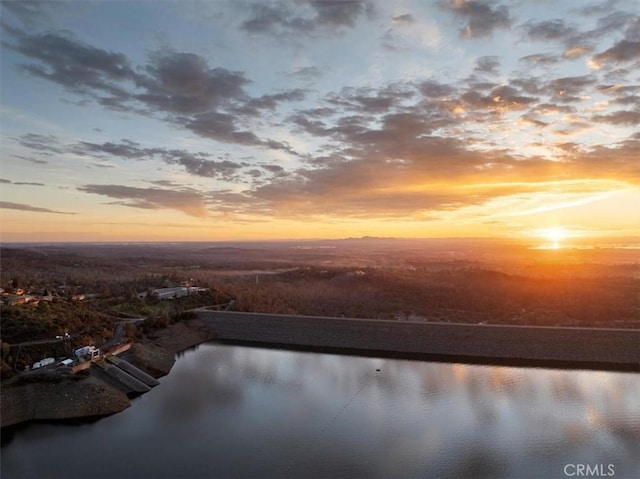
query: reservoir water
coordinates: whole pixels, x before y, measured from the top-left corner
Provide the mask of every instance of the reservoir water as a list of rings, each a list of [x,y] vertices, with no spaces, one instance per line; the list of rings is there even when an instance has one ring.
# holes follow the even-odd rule
[[[640,374],[631,373],[523,368],[436,363],[297,352],[206,343],[181,355],[170,374],[155,389],[133,401],[132,407],[118,414],[87,424],[33,424],[17,432],[1,449],[2,479],[83,477],[116,479],[267,478],[553,478],[582,477],[578,471],[595,473],[589,477],[633,478],[640,470]]]

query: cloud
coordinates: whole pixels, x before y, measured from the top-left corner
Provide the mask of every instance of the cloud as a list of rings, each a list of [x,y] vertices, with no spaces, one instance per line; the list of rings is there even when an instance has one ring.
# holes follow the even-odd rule
[[[602,115],[594,115],[592,118],[593,121],[603,122],[615,125],[624,125],[633,126],[640,125],[640,111],[617,111],[610,114]]]
[[[640,19],[638,16],[638,11],[633,12],[619,11],[614,10],[598,20],[596,29],[590,32],[590,34],[600,36],[612,33],[624,32],[625,37],[629,40],[634,38],[639,39],[638,34],[640,31]]]
[[[523,27],[527,35],[531,40],[544,41],[565,41],[576,34],[577,30],[573,26],[568,26],[564,20],[560,19],[556,19],[552,20],[542,21],[537,22],[531,21],[526,23]]]
[[[436,212],[482,204],[496,197],[544,190],[544,180],[598,177],[634,181],[638,177],[635,138],[616,144],[604,137],[617,127],[637,125],[637,92],[628,88],[636,57],[621,41],[595,51],[587,35],[562,19],[519,24],[527,39],[556,43],[547,49],[528,50],[515,71],[503,55],[464,57],[462,74],[454,69],[445,73],[425,63],[422,76],[370,87],[339,86],[327,93],[328,81],[319,90],[294,88],[325,73],[319,66],[310,66],[304,55],[290,58],[293,67],[278,78],[295,84],[289,89],[265,89],[246,73],[225,68],[198,54],[167,49],[135,62],[124,54],[88,44],[66,33],[33,35],[17,31],[6,35],[12,48],[27,57],[22,70],[64,87],[82,101],[90,100],[108,108],[149,117],[198,136],[232,146],[224,156],[179,148],[162,148],[125,139],[67,142],[50,135],[31,133],[16,139],[22,147],[43,155],[76,155],[120,166],[132,162],[154,162],[184,178],[184,173],[198,177],[198,183],[217,184],[204,178],[233,183],[233,190],[207,192],[168,181],[139,186],[84,181],[79,191],[100,196],[114,204],[136,208],[177,210],[199,218],[216,212],[275,216],[424,217]],[[368,2],[259,2],[233,8],[243,9],[238,21],[246,32],[283,38],[335,35],[352,28],[368,16]],[[468,38],[480,39],[515,22],[504,2],[446,0],[443,7],[460,20]],[[425,30],[425,19],[407,12],[397,16],[387,15],[376,23],[393,47],[414,49]],[[591,54],[604,64],[629,66],[627,71],[616,70],[618,80],[596,71],[589,75],[566,76],[572,67],[584,67],[583,62],[559,62]],[[629,22],[616,15],[598,20],[598,34],[623,24],[615,38],[634,43]],[[402,64],[407,57],[381,52],[390,69],[400,65],[396,78],[404,78]],[[607,123],[606,131],[570,141],[564,138],[598,126],[595,122]],[[450,61],[456,62],[457,48],[454,44]],[[531,151],[543,151],[553,162]],[[380,80],[367,76],[368,86]],[[602,94],[609,103],[601,107]],[[532,185],[522,186],[522,177]]]
[[[608,0],[604,2],[599,2],[591,4],[584,6],[579,9],[579,13],[586,16],[597,15],[608,13],[615,7],[616,3],[619,3],[619,0]]]
[[[626,105],[633,107],[635,106],[636,109],[640,110],[640,95],[626,95],[624,96],[620,96],[614,99],[611,103],[617,104]]]
[[[450,85],[445,84],[432,80],[428,80],[430,81],[425,81],[419,84],[418,87],[420,91],[425,97],[433,99],[447,97],[453,95],[457,90]]]
[[[59,154],[63,152],[56,137],[52,135],[44,135],[33,133],[29,133],[13,139],[26,148],[38,151],[39,153],[48,155],[53,154]],[[41,160],[37,162],[43,161]]]
[[[25,204],[9,202],[4,201],[0,201],[0,208],[5,209],[10,209],[24,211],[44,213],[61,214],[68,215],[72,215],[77,214],[72,212],[67,212],[52,210],[47,208],[37,207]]]
[[[557,78],[550,81],[545,85],[544,90],[552,96],[552,101],[563,103],[579,102],[583,99],[579,98],[586,88],[596,85],[597,79],[592,75],[584,75],[581,76]]]
[[[266,4],[253,4],[251,7],[251,16],[241,24],[241,28],[250,33],[274,33],[277,29],[290,30],[294,30],[298,31],[302,29],[305,24],[309,25],[310,21],[297,18],[290,18],[291,14],[285,11],[284,8],[276,7]]]
[[[281,36],[302,35],[314,35],[322,31],[333,31],[341,29],[354,27],[359,18],[372,16],[374,8],[372,2],[361,0],[302,0],[294,4],[283,2],[269,3],[261,2],[248,5],[249,16],[241,23],[240,28],[245,31],[252,34],[265,34]]]
[[[536,105],[530,110],[532,114],[545,115],[570,114],[575,112],[575,107],[568,105],[562,105],[550,103],[541,103]]]
[[[614,4],[602,11],[591,10],[589,13],[581,12],[589,16],[595,14],[608,13],[598,19],[595,28],[582,31],[562,19],[555,19],[540,21],[528,21],[520,27],[528,39],[538,41],[558,42],[564,44],[565,49],[562,57],[568,59],[574,59],[592,53],[595,43],[609,35],[624,32],[626,40],[640,40],[634,37],[635,33],[638,29],[638,21],[635,13],[615,10]],[[601,62],[602,59],[592,59],[592,62]]]
[[[80,191],[109,197],[120,201],[112,203],[135,208],[148,209],[172,209],[180,211],[188,215],[198,217],[205,217],[209,215],[205,203],[205,198],[201,193],[194,189],[186,187],[179,189],[157,188],[144,188],[121,185],[106,185],[91,184],[76,188]]]
[[[604,93],[609,95],[620,96],[625,95],[631,93],[636,93],[640,92],[640,85],[633,85],[611,84],[607,84],[603,85],[599,85],[597,88],[599,92]]]
[[[519,127],[549,128],[551,134],[565,136],[574,135],[593,127],[586,116],[577,113],[581,96],[598,85],[595,74],[573,77],[512,79],[505,85],[469,80],[456,84],[446,84],[433,80],[399,85],[396,91],[405,93],[392,101],[380,102],[383,89],[345,89],[324,98],[330,109],[320,103],[316,109],[300,111],[289,119],[305,133],[327,142],[323,148],[325,155],[310,155],[305,166],[226,200],[263,213],[276,216],[321,217],[330,211],[330,216],[367,217],[401,216],[423,218],[430,213],[485,203],[494,198],[528,192],[542,192],[548,187],[542,183],[551,179],[575,179],[597,177],[628,180],[637,175],[632,152],[638,149],[629,143],[591,154],[593,146],[564,143],[563,161],[554,161],[510,151],[505,147],[490,144],[469,133],[475,125],[487,121],[500,125],[493,116],[522,111],[517,122],[504,124],[505,131],[517,131]],[[485,187],[473,190],[471,184],[514,183],[511,188]],[[520,178],[526,178],[530,185],[524,187]],[[465,120],[460,120],[460,110]]]
[[[522,115],[519,119],[518,121],[523,124],[531,125],[536,127],[543,128],[549,125],[549,123],[537,119],[531,115],[526,114],[528,115]]]
[[[521,61],[527,63],[531,65],[541,65],[543,66],[557,64],[560,60],[559,56],[548,54],[531,54],[533,55],[528,55],[519,59]]]
[[[491,180],[497,176],[503,182],[510,178],[517,180],[520,175],[529,175],[532,183],[523,188],[529,191],[545,188],[536,186],[534,178],[542,179],[550,172],[553,162],[531,161],[520,164],[510,157],[488,157],[485,153],[465,151],[463,142],[448,138],[432,137],[418,140],[397,153],[396,159],[387,156],[392,152],[380,147],[380,154],[367,154],[356,160],[346,161],[328,158],[318,167],[298,170],[295,174],[273,181],[252,191],[243,201],[257,203],[260,209],[280,217],[312,217],[333,216],[367,218],[402,217],[423,219],[436,211],[454,210],[465,206],[482,204],[498,196],[523,192],[522,184],[511,187],[491,186]],[[485,181],[488,186],[480,186]]]
[[[581,57],[586,55],[592,52],[593,48],[591,46],[583,45],[578,46],[572,46],[565,49],[563,53],[563,57],[567,59],[573,59]]]
[[[306,66],[308,67],[303,67],[296,70],[288,74],[290,76],[296,77],[307,80],[318,78],[323,75],[321,69],[316,66]]]
[[[268,110],[272,111],[276,109],[280,103],[287,102],[302,101],[305,97],[305,91],[301,89],[293,89],[291,90],[273,94],[267,94],[260,97],[250,99],[242,104],[241,106],[233,108],[233,112],[244,114],[242,115],[256,116],[260,115],[264,110]]]
[[[158,159],[169,165],[178,165],[183,167],[188,173],[197,176],[221,179],[228,181],[238,181],[242,169],[250,165],[225,160],[221,161],[212,160],[209,154],[201,153],[193,153],[182,149],[148,148],[143,147],[139,143],[124,139],[119,142],[92,143],[84,141],[69,145],[62,145],[56,137],[51,136],[50,139],[56,146],[57,151],[61,153],[70,153],[83,156],[103,158],[111,157],[120,159],[141,161]],[[21,141],[23,137],[31,138],[40,135],[28,134],[18,139]],[[111,165],[95,164],[99,167],[112,167]],[[37,149],[40,144],[36,144]]]
[[[373,5],[370,1],[354,0],[307,0],[309,4],[317,13],[317,23],[321,25],[338,25],[353,26],[358,18],[366,14],[372,15],[373,11]]]
[[[223,142],[251,146],[261,146],[267,148],[288,151],[293,151],[287,144],[273,140],[262,140],[251,131],[239,129],[236,123],[237,117],[231,114],[214,111],[209,111],[184,120],[184,126],[188,129],[201,136],[206,137]]]
[[[237,126],[240,122],[248,123],[263,111],[273,111],[283,102],[298,101],[304,98],[304,92],[298,88],[251,98],[244,89],[251,81],[241,72],[209,66],[204,58],[192,53],[165,51],[151,54],[144,65],[133,66],[125,54],[94,47],[80,41],[68,33],[53,32],[31,35],[14,28],[10,35],[12,42],[4,42],[6,46],[35,61],[21,66],[22,71],[58,84],[74,94],[93,100],[110,109],[157,117],[168,123],[185,128],[199,135],[227,143],[256,146],[268,149],[291,151],[287,144],[273,140],[259,138],[255,133]],[[39,146],[42,152],[58,153],[54,147],[47,144],[46,138],[35,137],[22,140]],[[319,6],[325,22],[332,22],[330,13],[324,6]]]
[[[499,6],[492,8],[488,2],[477,0],[449,0],[442,4],[443,8],[452,12],[457,16],[462,17],[468,22],[461,31],[462,38],[477,38],[490,36],[494,30],[501,28],[508,28],[511,24],[511,20],[508,8],[505,6]]]
[[[467,90],[461,97],[466,106],[476,109],[483,109],[497,113],[501,113],[509,111],[526,109],[531,104],[537,101],[537,98],[523,95],[516,88],[506,85],[502,85],[491,90],[490,94],[482,95],[478,90]]]
[[[410,25],[416,22],[416,18],[413,15],[409,14],[405,14],[397,16],[396,16],[392,18],[392,22],[397,25]]]
[[[451,139],[435,138],[420,142],[426,149],[414,150],[414,156],[394,160],[388,157],[368,155],[357,160],[345,161],[329,158],[315,168],[306,168],[233,198],[225,198],[226,204],[278,217],[317,219],[328,216],[363,218],[402,218],[427,219],[440,212],[455,210],[474,205],[483,205],[501,198],[548,193],[551,184],[555,182],[554,192],[579,192],[598,190],[580,178],[620,179],[640,181],[640,173],[632,158],[639,153],[637,143],[590,152],[581,152],[574,148],[564,162],[530,159],[523,161],[504,154],[473,152],[464,149],[464,144]],[[602,162],[603,155],[609,155],[611,162]]]
[[[615,64],[628,62],[640,59],[640,41],[635,41],[621,40],[612,47],[599,54],[594,55],[591,59],[595,66],[600,67],[610,63],[615,63]]]
[[[441,31],[438,25],[430,19],[419,19],[409,13],[392,18],[389,27],[381,37],[382,46],[386,49],[390,51],[396,52],[427,49],[435,51],[441,45],[442,39]]]
[[[8,47],[30,58],[38,60],[42,64],[34,64],[22,65],[23,69],[33,75],[59,84],[71,91],[78,93],[87,93],[91,91],[96,91],[109,94],[113,97],[126,96],[125,91],[121,87],[116,86],[117,82],[135,79],[137,75],[133,70],[124,54],[111,52],[76,41],[69,33],[47,33],[32,35],[19,33],[14,35],[15,43],[5,43]]]
[[[286,173],[285,169],[282,166],[278,165],[268,164],[259,165],[262,167],[262,168],[277,176],[282,176]]]
[[[136,83],[147,92],[133,95],[135,99],[154,109],[177,114],[189,114],[205,112],[228,102],[233,99],[240,99],[246,96],[244,86],[251,82],[240,72],[236,72],[221,68],[209,68],[205,60],[200,56],[190,53],[165,53],[152,55],[150,62],[145,67],[147,75],[138,77]]]
[[[385,88],[374,89],[372,88],[343,88],[340,92],[326,96],[327,102],[334,106],[341,107],[346,110],[365,115],[367,114],[388,112],[405,100],[411,98],[416,92],[397,86],[389,85]]]
[[[640,139],[632,135],[626,140],[613,145],[596,145],[585,151],[581,151],[573,160],[575,164],[581,166],[580,173],[587,177],[590,175],[592,177],[606,177],[623,180],[628,183],[638,185],[640,182],[640,166],[637,159],[640,158]]]
[[[77,11],[79,5],[71,2],[52,2],[48,0],[40,1],[30,0],[32,1],[8,1],[2,3],[3,16],[12,16],[25,27],[30,28],[34,28],[43,26],[50,27],[54,22],[55,16],[63,12],[68,12]]]
[[[80,142],[70,147],[70,151],[77,154],[86,155],[105,153],[105,154],[117,157],[131,159],[142,159],[147,158],[164,150],[156,149],[142,149],[138,143],[127,140],[123,140],[119,143],[107,142],[99,144],[88,142]]]
[[[242,165],[228,160],[221,161],[207,160],[192,154],[181,154],[173,161],[185,167],[185,170],[191,174],[198,176],[220,178],[229,181],[233,181],[235,177]]]
[[[27,161],[36,164],[47,164],[48,162],[44,160],[36,159],[27,157],[20,155],[11,154],[10,156],[13,158],[16,158],[23,161]]]
[[[13,182],[14,185],[34,186],[45,186],[45,184],[44,183],[34,182]]]
[[[499,57],[495,56],[485,56],[479,57],[476,61],[476,65],[473,71],[477,72],[491,75],[495,75],[499,73],[500,61]]]
[[[193,153],[183,149],[147,148],[134,141],[123,139],[118,142],[111,141],[102,143],[96,143],[83,141],[66,145],[60,142],[57,137],[49,135],[45,138],[55,146],[56,153],[62,154],[70,154],[101,159],[110,158],[114,159],[144,161],[159,160],[169,165],[175,165],[183,167],[186,172],[196,176],[219,179],[232,182],[241,181],[243,176],[252,165],[244,162],[240,163],[225,159],[213,160],[210,154],[202,153]],[[26,147],[31,147],[37,150],[42,149],[42,144],[34,139],[41,139],[42,135],[30,133],[16,139],[21,144]],[[281,173],[283,167],[272,165],[273,173]],[[98,163],[93,166],[104,168],[113,168],[113,165]],[[15,183],[13,184],[35,185],[35,183]]]

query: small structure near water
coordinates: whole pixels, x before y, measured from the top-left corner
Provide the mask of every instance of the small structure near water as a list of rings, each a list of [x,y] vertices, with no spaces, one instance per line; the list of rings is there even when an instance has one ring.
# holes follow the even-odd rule
[[[98,358],[101,354],[100,349],[93,346],[85,346],[74,351],[74,356],[81,360],[92,360]]]

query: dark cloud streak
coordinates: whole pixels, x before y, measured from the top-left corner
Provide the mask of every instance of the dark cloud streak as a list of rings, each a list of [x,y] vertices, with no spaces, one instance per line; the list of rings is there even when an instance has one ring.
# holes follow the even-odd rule
[[[125,139],[115,142],[94,143],[85,141],[67,145],[62,144],[56,136],[46,136],[30,133],[16,139],[23,145],[38,150],[42,148],[40,140],[45,139],[55,146],[55,151],[59,154],[72,154],[94,158],[114,158],[124,160],[146,161],[158,159],[169,165],[177,165],[182,167],[189,173],[195,176],[218,179],[233,182],[241,181],[243,175],[251,164],[234,162],[227,159],[220,161],[211,159],[211,155],[204,153],[193,153],[183,149],[151,148],[146,148],[136,142]],[[259,167],[276,174],[282,174],[284,170],[280,165],[260,165]],[[95,164],[99,167],[114,167],[111,165]]]
[[[111,184],[107,185],[91,184],[76,188],[82,192],[100,195],[119,200],[113,204],[143,209],[172,209],[180,211],[188,215],[198,217],[205,217],[209,214],[205,204],[204,195],[192,188],[171,189],[163,188],[144,188]]]
[[[567,25],[565,21],[561,19],[550,20],[537,22],[528,22],[523,27],[528,37],[533,40],[542,41],[565,41],[569,38],[577,34],[577,29],[571,26]]]
[[[2,201],[0,201],[0,208],[5,209],[9,209],[23,211],[42,213],[47,213],[69,215],[74,215],[77,213],[71,212],[58,211],[47,208],[37,207],[30,205],[25,204]]]

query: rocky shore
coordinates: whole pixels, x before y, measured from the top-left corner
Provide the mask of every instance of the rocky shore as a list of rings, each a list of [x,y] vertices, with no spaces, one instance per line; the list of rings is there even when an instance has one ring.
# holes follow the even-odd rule
[[[88,374],[76,378],[62,377],[55,375],[44,374],[39,377],[30,378],[26,381],[18,376],[2,387],[1,408],[2,427],[12,426],[26,421],[39,420],[57,420],[73,418],[88,418],[102,416],[122,411],[130,405],[129,398],[122,392]]]
[[[20,375],[2,383],[0,398],[0,420],[2,428],[13,426],[30,421],[48,421],[102,417],[122,411],[130,406],[130,399],[125,392],[99,378],[90,369],[74,375],[53,370]],[[201,319],[192,319],[170,325],[149,335],[134,343],[132,347],[123,357],[155,378],[161,377],[169,373],[175,361],[176,353],[212,339],[214,335]]]

